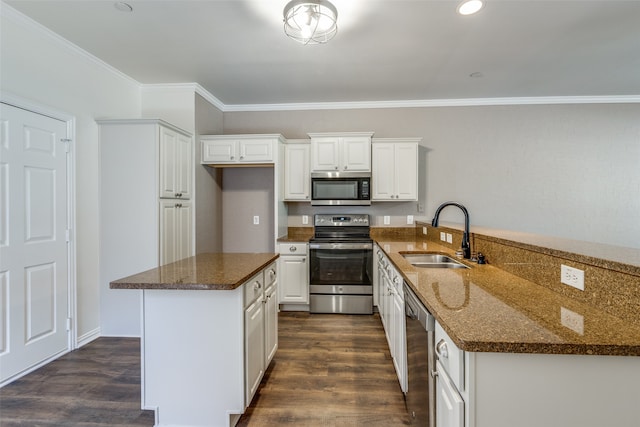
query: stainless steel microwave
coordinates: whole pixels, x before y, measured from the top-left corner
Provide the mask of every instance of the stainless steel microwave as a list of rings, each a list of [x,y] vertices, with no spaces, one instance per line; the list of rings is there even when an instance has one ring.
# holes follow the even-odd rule
[[[370,205],[371,174],[358,172],[319,172],[311,174],[311,205]]]

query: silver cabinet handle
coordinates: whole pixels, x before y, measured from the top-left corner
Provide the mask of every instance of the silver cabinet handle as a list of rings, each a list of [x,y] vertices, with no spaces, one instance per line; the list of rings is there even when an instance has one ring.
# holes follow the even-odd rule
[[[292,246],[289,248],[290,252],[295,252],[297,251],[297,247],[293,246]]]
[[[254,290],[258,290],[261,289],[261,283],[258,281],[256,281],[254,285]]]
[[[234,160],[234,156],[230,156],[230,160]]]
[[[447,344],[444,339],[441,339],[436,346],[436,355],[440,358],[448,358],[448,351]]]
[[[244,159],[244,156],[241,155],[240,158],[241,160]]]
[[[274,269],[270,269],[269,272],[272,277],[275,277],[276,275],[276,273]]]
[[[338,170],[339,169],[338,166],[335,166],[335,170]]]

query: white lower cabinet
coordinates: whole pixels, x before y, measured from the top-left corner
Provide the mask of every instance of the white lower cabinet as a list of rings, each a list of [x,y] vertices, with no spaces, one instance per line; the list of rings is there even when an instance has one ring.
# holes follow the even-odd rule
[[[436,369],[437,373],[436,380],[436,427],[464,427],[464,401],[444,369],[438,361]]]
[[[640,382],[640,357],[557,354],[539,354],[472,352],[463,351],[456,346],[440,325],[436,322],[436,427],[562,427],[571,426],[590,427],[613,426],[618,427],[635,426],[640,418],[640,409],[637,386]]]
[[[401,389],[405,394],[407,391],[407,361],[406,338],[406,327],[403,284],[402,277],[393,266],[385,255],[377,248],[376,252],[378,269],[377,273],[378,277],[378,308],[385,332],[393,362]]]
[[[295,242],[293,243],[281,243],[279,246],[280,259],[279,257],[280,273],[280,289],[279,304],[309,304],[309,277],[308,254],[307,243]]]
[[[249,405],[258,388],[266,370],[277,349],[277,301],[275,297],[277,289],[277,268],[275,262],[248,281],[244,286],[244,300],[245,310],[244,314],[245,358],[245,406]]]

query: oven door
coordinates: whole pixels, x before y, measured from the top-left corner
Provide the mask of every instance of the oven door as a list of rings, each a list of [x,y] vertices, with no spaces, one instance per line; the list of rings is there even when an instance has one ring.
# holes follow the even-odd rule
[[[372,242],[354,243],[343,242],[339,243],[316,243],[310,242],[310,286],[329,286],[342,285],[364,287],[370,287],[372,283]]]

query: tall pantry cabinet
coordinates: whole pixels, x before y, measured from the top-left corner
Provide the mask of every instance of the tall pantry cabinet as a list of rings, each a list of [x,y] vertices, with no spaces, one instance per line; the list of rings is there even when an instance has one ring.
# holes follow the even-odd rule
[[[102,333],[134,335],[125,325],[139,325],[140,297],[134,292],[127,293],[109,289],[110,281],[178,260],[193,255],[195,251],[193,192],[193,144],[191,134],[160,119],[123,119],[119,120],[97,120],[100,127],[99,147],[100,207],[100,262]]]

